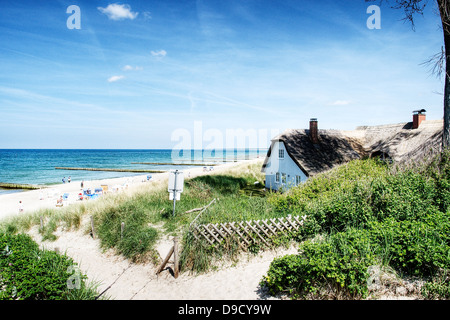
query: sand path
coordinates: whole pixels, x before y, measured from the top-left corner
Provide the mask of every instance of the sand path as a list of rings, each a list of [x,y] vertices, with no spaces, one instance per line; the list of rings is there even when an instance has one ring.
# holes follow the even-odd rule
[[[278,249],[274,251],[266,251],[256,255],[243,254],[235,265],[225,263],[216,270],[203,274],[182,273],[175,279],[172,274],[173,263],[171,259],[165,268],[158,276],[156,273],[157,267],[149,263],[145,264],[134,264],[110,251],[104,252],[100,250],[99,240],[94,239],[80,231],[59,233],[57,241],[40,243],[40,236],[35,229],[31,234],[42,247],[51,250],[57,249],[71,257],[79,264],[80,270],[88,276],[89,281],[99,282],[98,292],[102,292],[107,289],[104,295],[111,299],[120,300],[239,300],[276,299],[269,296],[260,288],[259,283],[267,271],[274,258],[288,254],[293,254],[297,252],[296,245],[286,249]],[[168,254],[172,242],[170,240],[159,244],[158,249],[160,256],[164,258]]]

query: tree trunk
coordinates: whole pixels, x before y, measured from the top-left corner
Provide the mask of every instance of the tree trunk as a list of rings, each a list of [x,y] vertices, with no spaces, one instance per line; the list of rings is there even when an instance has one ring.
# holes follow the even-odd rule
[[[443,149],[450,147],[450,14],[450,4],[449,0],[436,0],[439,8],[442,24],[444,37],[445,57],[446,64],[444,94],[444,117],[443,139],[442,143]]]

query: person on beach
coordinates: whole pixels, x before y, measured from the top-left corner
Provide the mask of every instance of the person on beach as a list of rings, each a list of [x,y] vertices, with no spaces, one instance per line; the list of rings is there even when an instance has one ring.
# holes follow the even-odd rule
[[[57,206],[60,207],[58,206],[63,206],[63,198],[61,195],[60,197],[57,201],[56,207]]]
[[[81,187],[82,189],[84,185],[84,181],[81,181]]]
[[[64,176],[62,180],[63,184],[65,184],[65,178]]]
[[[23,206],[22,201],[19,201],[19,212],[23,212]]]
[[[72,182],[71,181],[71,177],[69,175],[68,179],[68,183]]]

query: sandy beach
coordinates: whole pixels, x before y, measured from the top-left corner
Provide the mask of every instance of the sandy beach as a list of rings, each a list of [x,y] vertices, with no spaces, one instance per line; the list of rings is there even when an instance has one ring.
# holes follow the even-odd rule
[[[87,275],[90,281],[101,283],[97,291],[101,292],[109,287],[105,295],[112,299],[129,300],[155,300],[159,299],[168,300],[182,300],[263,299],[272,298],[266,296],[259,286],[259,282],[266,273],[272,261],[275,257],[298,252],[296,247],[263,252],[255,256],[243,254],[238,263],[224,262],[223,266],[206,274],[195,275],[183,272],[176,280],[170,272],[171,262],[158,276],[156,273],[157,267],[150,263],[144,264],[135,264],[122,257],[116,255],[110,251],[105,252],[100,249],[99,240],[86,235],[83,226],[77,231],[65,232],[58,230],[56,234],[58,238],[52,242],[48,241],[42,242],[36,226],[28,233],[44,248],[52,250],[57,249],[73,258],[79,265],[81,271]],[[23,214],[43,208],[55,208],[57,198],[64,193],[69,193],[74,199],[81,190],[80,181],[74,181],[70,183],[55,185],[50,190],[38,190],[9,194],[0,196],[0,219],[14,215]],[[148,182],[145,174],[133,177],[102,180],[84,181],[84,187],[93,189],[103,185],[124,187],[119,192],[132,192]],[[212,171],[204,171],[202,167],[195,167],[184,171],[185,177],[189,177],[225,171],[242,162],[217,165]],[[160,239],[157,245],[157,250],[161,258],[165,258],[174,242],[172,238]],[[152,174],[152,181],[162,181],[168,178],[168,173]],[[19,213],[18,206],[19,201],[23,202],[24,213]],[[259,162],[263,159],[245,160],[249,163]],[[85,217],[83,222],[84,226],[89,223],[89,217]]]
[[[20,214],[19,209],[19,201],[22,202],[23,213],[32,212],[45,208],[55,208],[58,199],[65,193],[69,194],[68,201],[64,202],[64,205],[77,201],[78,193],[82,192],[81,184],[81,180],[76,180],[69,183],[52,185],[51,187],[35,190],[0,195],[0,220],[15,215]],[[89,188],[94,192],[95,188],[101,188],[102,185],[107,185],[110,191],[115,187],[120,188],[120,191],[131,192],[145,183],[167,180],[170,173],[166,172],[164,173],[153,173],[150,181],[147,181],[147,174],[118,178],[97,180],[83,181],[83,189]],[[242,162],[251,163],[262,161],[261,157],[260,159],[244,160],[237,162],[232,162],[213,166],[211,171],[204,171],[203,167],[197,166],[183,170],[185,178],[224,171]],[[207,166],[208,170],[211,167]]]

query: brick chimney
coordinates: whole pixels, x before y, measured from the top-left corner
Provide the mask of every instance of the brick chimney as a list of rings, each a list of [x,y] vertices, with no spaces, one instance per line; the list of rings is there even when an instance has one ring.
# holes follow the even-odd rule
[[[413,111],[413,127],[411,128],[415,129],[419,128],[421,122],[426,119],[426,115],[423,113],[427,111],[424,109],[419,109],[421,110],[417,110]]]
[[[317,144],[319,143],[318,134],[318,123],[316,118],[311,118],[310,121],[310,129],[309,127],[310,138],[313,144]]]

